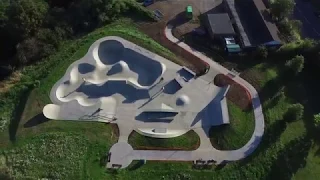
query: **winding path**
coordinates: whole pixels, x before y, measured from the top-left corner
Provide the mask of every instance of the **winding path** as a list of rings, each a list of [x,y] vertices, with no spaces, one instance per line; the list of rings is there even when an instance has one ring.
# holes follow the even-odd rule
[[[264,133],[264,118],[258,94],[254,87],[243,79],[236,75],[235,75],[230,71],[201,53],[175,38],[172,34],[173,26],[169,24],[165,29],[165,35],[168,40],[174,43],[195,56],[199,58],[209,65],[210,67],[209,71],[204,75],[200,77],[210,82],[218,74],[222,74],[226,75],[245,89],[252,100],[252,104],[254,112],[255,124],[254,132],[250,140],[240,149],[224,151],[218,150],[213,147],[207,134],[209,133],[209,128],[207,127],[194,128],[193,130],[200,136],[200,144],[199,148],[193,151],[186,151],[170,150],[166,151],[160,150],[134,150],[127,142],[128,133],[133,130],[126,130],[127,134],[120,136],[119,142],[113,145],[109,152],[109,160],[107,164],[107,168],[125,168],[134,160],[145,159],[143,160],[184,161],[197,161],[195,160],[209,161],[214,160],[216,164],[226,163],[226,162],[239,160],[244,158],[251,154],[258,146]],[[119,127],[121,133],[124,128]]]
[[[255,124],[255,128],[252,136],[250,140],[241,148],[236,150],[228,151],[223,151],[215,150],[215,153],[220,153],[224,156],[224,160],[229,161],[233,161],[241,159],[246,157],[250,154],[256,149],[260,142],[264,132],[264,118],[260,101],[258,93],[253,86],[239,76],[233,76],[233,72],[232,72],[224,67],[203,54],[199,52],[183,42],[173,36],[172,31],[175,26],[168,24],[165,29],[165,35],[168,40],[174,43],[195,56],[199,58],[209,65],[211,66],[207,74],[204,75],[203,78],[209,77],[210,78],[215,76],[217,72],[219,72],[230,77],[231,74],[232,80],[242,86],[249,94],[252,100],[252,104],[254,112]]]

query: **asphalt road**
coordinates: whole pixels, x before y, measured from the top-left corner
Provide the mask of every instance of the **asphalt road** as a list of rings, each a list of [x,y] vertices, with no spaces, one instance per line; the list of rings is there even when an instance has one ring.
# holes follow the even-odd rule
[[[297,19],[301,21],[302,23],[302,36],[306,38],[317,39],[315,40],[320,40],[320,18],[317,18],[314,13],[316,10],[312,5],[310,2],[305,2],[302,0],[295,0],[296,4],[293,15],[295,19]]]

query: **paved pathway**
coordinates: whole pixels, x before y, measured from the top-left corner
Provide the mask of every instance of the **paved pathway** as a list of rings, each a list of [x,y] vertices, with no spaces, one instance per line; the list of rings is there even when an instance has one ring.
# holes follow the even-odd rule
[[[226,162],[239,160],[244,158],[251,154],[256,149],[260,142],[264,131],[264,119],[258,94],[254,87],[238,76],[232,76],[233,80],[247,90],[251,97],[254,111],[255,125],[254,133],[249,141],[241,149],[226,151],[222,151],[215,149],[212,145],[208,136],[209,131],[209,127],[200,127],[193,129],[200,137],[200,145],[198,149],[193,151],[179,151],[171,150],[167,151],[153,150],[133,150],[131,146],[126,141],[130,130],[119,127],[121,138],[119,138],[119,142],[114,145],[110,150],[111,155],[110,160],[107,164],[107,167],[111,167],[115,164],[121,164],[121,168],[125,168],[130,164],[132,160],[137,160],[141,159],[148,160],[152,160],[189,161],[202,160],[206,161],[213,160],[218,164]],[[208,73],[200,77],[207,80],[212,79],[219,73],[231,76],[234,73],[215,62],[201,53],[188,46],[186,43],[181,42],[172,35],[172,30],[173,26],[168,25],[165,30],[165,34],[168,39],[182,48],[201,59],[210,65]],[[125,133],[121,133],[124,129]]]

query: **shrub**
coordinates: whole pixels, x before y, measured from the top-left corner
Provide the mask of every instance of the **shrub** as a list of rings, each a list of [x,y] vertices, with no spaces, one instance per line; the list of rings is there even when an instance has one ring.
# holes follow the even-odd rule
[[[293,0],[273,0],[272,2],[271,0],[270,9],[272,14],[274,18],[274,19],[279,20],[279,21],[289,17],[292,15],[294,8],[295,5]]]
[[[304,110],[304,106],[299,103],[295,104],[290,105],[287,111],[284,116],[284,118],[285,120],[291,122],[289,121],[293,121],[300,120],[303,116]]]
[[[20,66],[34,61],[41,58],[40,56],[41,46],[39,42],[36,38],[29,38],[31,39],[27,39],[17,45],[17,51],[15,64],[16,66]]]
[[[290,73],[291,74],[296,75],[301,72],[304,66],[304,57],[300,55],[298,55],[291,59],[292,60],[287,61],[285,65],[287,69]]]
[[[255,52],[255,56],[260,59],[260,58],[265,59],[268,57],[268,49],[265,47],[267,46],[261,45],[259,46],[258,46]]]
[[[283,36],[284,39],[285,37],[285,41],[289,42],[293,42],[299,40],[300,40],[300,36],[301,28],[302,24],[301,21],[297,20],[284,20],[280,22],[279,21],[278,26],[280,31]]]
[[[320,113],[315,115],[314,116],[314,124],[316,128],[319,128],[320,126]]]

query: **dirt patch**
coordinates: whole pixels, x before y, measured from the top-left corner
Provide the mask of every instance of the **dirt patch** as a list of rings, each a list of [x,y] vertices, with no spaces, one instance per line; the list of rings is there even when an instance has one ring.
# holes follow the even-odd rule
[[[166,24],[165,22],[158,22],[156,23],[146,23],[150,25],[147,25],[138,24],[140,30],[149,36],[160,44],[168,49],[178,56],[178,58],[182,59],[184,63],[183,65],[187,67],[199,75],[206,71],[208,65],[200,59],[197,57],[191,54],[176,44],[168,40],[165,36],[164,31]]]
[[[224,87],[225,86],[230,85],[230,88],[226,96],[228,100],[229,100],[238,106],[243,110],[247,110],[251,108],[251,100],[247,91],[240,85],[234,82],[231,78],[227,76],[222,74],[218,74],[215,78],[214,80],[214,84],[220,87]]]
[[[261,83],[264,79],[265,78],[261,72],[260,72],[256,69],[249,69],[251,70],[247,70],[241,73],[240,76],[248,82],[259,92],[260,92],[261,88]]]
[[[119,129],[117,125],[118,124],[114,124],[110,123],[111,124],[107,124],[111,126],[112,130],[112,138],[114,138],[118,139],[119,137]]]
[[[18,71],[17,71],[12,74],[6,79],[2,81],[0,81],[0,93],[4,93],[6,92],[14,85],[19,81],[20,81],[22,74]]]

